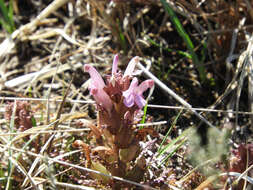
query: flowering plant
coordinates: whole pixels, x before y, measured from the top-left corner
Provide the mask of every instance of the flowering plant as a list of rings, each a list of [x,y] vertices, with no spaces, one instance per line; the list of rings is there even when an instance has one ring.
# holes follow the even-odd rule
[[[143,92],[154,86],[154,80],[147,80],[138,85],[138,79],[132,76],[136,65],[139,61],[139,57],[132,58],[123,74],[117,69],[119,60],[118,55],[115,55],[112,67],[112,73],[110,76],[106,76],[106,84],[101,76],[95,68],[89,64],[84,65],[84,71],[88,72],[91,78],[89,89],[90,93],[94,98],[96,102],[98,113],[97,126],[90,124],[89,126],[96,139],[96,147],[93,148],[80,141],[76,141],[73,145],[81,147],[85,150],[86,154],[87,164],[90,167],[95,169],[99,168],[103,168],[103,172],[107,172],[114,176],[123,177],[129,179],[131,178],[137,181],[143,173],[143,169],[145,168],[145,164],[137,160],[138,152],[140,151],[139,144],[140,138],[139,131],[134,126],[140,119],[140,115],[141,109],[145,106],[146,102],[143,96]],[[134,164],[130,166],[130,161]]]
[[[11,120],[13,113],[14,105],[16,104],[15,114],[14,118],[15,128],[16,126],[18,130],[23,132],[24,131],[33,127],[33,122],[35,121],[32,110],[30,104],[26,101],[17,101],[16,103],[14,102],[9,102],[6,107],[5,110],[5,117],[7,121],[11,121]]]

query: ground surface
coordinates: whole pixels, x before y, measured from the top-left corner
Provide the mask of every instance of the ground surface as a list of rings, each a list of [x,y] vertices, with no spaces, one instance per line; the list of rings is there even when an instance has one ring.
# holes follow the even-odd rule
[[[83,189],[94,188],[115,189],[119,188],[134,189],[152,187],[158,189],[228,189],[232,184],[226,182],[229,178],[232,182],[247,170],[248,182],[252,183],[252,171],[249,167],[253,165],[252,124],[253,120],[249,113],[252,109],[252,39],[253,5],[248,1],[186,1],[182,0],[174,1],[138,0],[126,1],[122,0],[112,1],[83,1],[79,0],[68,2],[59,0],[51,1],[13,1],[13,18],[16,30],[11,36],[3,29],[0,34],[1,41],[0,54],[1,93],[0,170],[0,189],[28,188],[47,189]],[[142,64],[162,83],[171,89],[175,94],[174,96],[157,83],[154,91],[148,102],[146,123],[154,123],[141,132],[145,137],[141,138],[140,152],[147,165],[142,179],[126,176],[123,180],[116,178],[108,180],[91,174],[85,168],[90,168],[87,162],[87,149],[81,145],[73,146],[75,140],[81,140],[90,146],[95,146],[87,121],[96,125],[97,111],[88,90],[89,75],[83,71],[83,64],[92,64],[103,76],[110,75],[114,54],[119,54],[119,68],[124,71],[130,59],[138,55]],[[142,81],[151,78],[144,71],[138,78]],[[235,188],[239,189],[246,188],[247,184],[242,181]],[[129,171],[134,169],[134,163],[139,161],[129,161]],[[208,121],[209,125],[199,118],[200,114]],[[197,115],[189,110],[190,104]],[[226,172],[234,172],[228,177]],[[137,186],[130,181],[138,182]],[[185,102],[179,101],[180,96]],[[102,169],[94,168],[103,173]],[[147,97],[148,92],[143,95]]]

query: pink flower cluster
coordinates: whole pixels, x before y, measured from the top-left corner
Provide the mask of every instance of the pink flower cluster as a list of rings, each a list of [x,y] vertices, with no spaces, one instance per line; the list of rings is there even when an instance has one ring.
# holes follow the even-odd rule
[[[134,107],[137,109],[141,109],[146,105],[146,101],[143,97],[143,92],[150,88],[154,85],[154,80],[147,80],[138,85],[138,80],[135,76],[133,79],[133,73],[136,65],[139,61],[139,57],[135,57],[131,59],[123,75],[118,69],[118,62],[119,60],[118,55],[115,55],[113,62],[112,69],[112,75],[106,77],[107,80],[105,85],[105,83],[101,76],[96,69],[92,66],[88,64],[84,65],[84,71],[88,72],[91,78],[91,82],[89,88],[90,94],[92,94],[97,104],[101,107],[105,109],[109,113],[113,110],[114,104],[118,104],[123,101],[124,105],[128,108]]]
[[[111,75],[105,76],[105,81],[94,67],[90,65],[84,65],[84,71],[88,72],[91,78],[89,89],[90,93],[94,98],[96,102],[98,111],[97,124],[95,125],[91,124],[87,125],[91,130],[92,135],[96,140],[94,145],[90,146],[78,141],[75,142],[74,146],[80,146],[85,151],[87,163],[93,170],[97,164],[103,165],[110,174],[114,176],[118,176],[127,179],[134,176],[135,179],[141,179],[144,173],[144,169],[138,165],[137,157],[139,156],[140,148],[139,142],[143,139],[138,129],[137,131],[135,125],[140,119],[142,114],[141,110],[146,103],[142,93],[155,85],[153,80],[146,80],[139,85],[137,78],[133,76],[134,70],[136,65],[139,61],[139,57],[132,58],[123,74],[118,69],[119,56],[115,55],[113,62]],[[115,189],[121,189],[122,184],[115,182],[113,183]],[[128,172],[132,170],[135,174]]]

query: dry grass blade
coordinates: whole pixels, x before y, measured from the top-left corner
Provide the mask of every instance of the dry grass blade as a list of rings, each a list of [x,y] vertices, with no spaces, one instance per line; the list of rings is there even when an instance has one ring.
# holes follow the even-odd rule
[[[90,131],[90,129],[86,129],[86,128],[84,129],[77,129],[61,130],[43,130],[45,131],[37,130],[28,130],[24,132],[20,132],[6,133],[0,133],[0,136],[13,136],[18,135],[17,139],[13,140],[13,142],[14,142],[19,139],[21,139],[26,136],[28,135],[35,134],[46,134],[63,133],[71,133],[71,132],[75,133],[79,133],[85,131]],[[159,123],[154,123],[151,125],[157,125],[155,124],[160,125],[166,123],[164,122],[157,122]]]
[[[247,173],[253,168],[253,165],[250,166],[240,175],[236,181],[239,182],[240,180],[240,179],[244,178],[242,179],[246,178],[248,182],[249,181],[253,186],[253,178],[252,178],[248,176],[247,177]]]
[[[22,168],[22,165],[17,161],[11,157],[9,158],[14,165],[16,165],[16,166],[27,178],[31,183],[34,189],[38,190],[38,188],[35,181],[34,180],[29,173],[28,174],[23,166]]]
[[[217,175],[213,175],[215,176],[211,176],[209,177],[196,188],[194,189],[197,190],[202,190],[206,188],[208,188],[208,186],[220,176]]]
[[[239,56],[235,55],[234,56],[234,52],[236,47],[237,38],[239,30],[241,30],[241,29],[243,26],[245,22],[245,18],[241,20],[238,28],[236,28],[233,32],[231,43],[229,54],[226,60],[226,69],[227,67],[226,74],[226,84],[228,84],[229,77],[229,73],[230,73],[233,67],[232,62],[232,61]]]
[[[226,175],[230,176],[234,176],[238,178],[238,179],[241,178],[249,182],[249,183],[253,184],[253,178],[252,178],[248,176],[243,175],[246,173],[241,173],[243,174],[236,172],[229,172],[227,173],[223,173],[219,175],[222,176],[228,176]],[[252,169],[252,165],[250,168]]]
[[[51,29],[47,29],[47,31],[43,31],[41,34],[37,34],[29,36],[27,39],[33,41],[31,40],[45,39],[50,38],[54,36],[59,35],[65,39],[65,40],[74,45],[76,45],[80,47],[84,47],[84,44],[81,44],[74,39],[69,36],[63,29],[53,28]]]
[[[207,187],[218,178],[222,176],[233,176],[239,178],[235,181],[239,181],[241,178],[250,183],[253,184],[253,179],[251,177],[243,175],[246,173],[241,174],[236,172],[229,172],[227,173],[223,173],[218,175],[214,175],[209,177],[196,188],[195,190],[201,190]]]
[[[61,187],[64,187],[69,189],[82,190],[97,190],[94,188],[85,186],[72,184],[59,182],[56,182],[56,186],[57,185]]]
[[[76,75],[73,75],[68,87],[62,99],[62,101],[60,105],[59,109],[57,113],[56,120],[58,120],[60,119],[63,109],[63,107],[64,105],[68,94],[72,83],[75,76]],[[55,134],[52,135],[53,138],[52,138],[48,147],[47,153],[48,151],[48,154],[51,150],[52,145],[54,137],[55,137]],[[55,130],[57,129],[59,122],[60,121],[58,121],[54,124],[53,129]]]
[[[27,129],[29,130],[25,131],[29,133],[27,134],[32,133],[39,134],[39,131],[42,130],[46,130],[52,128],[55,122],[57,122],[57,120],[48,125],[44,126],[39,126],[35,128]],[[24,137],[28,135],[25,133],[19,133],[21,132],[17,133],[16,132],[17,136],[13,138],[12,139],[10,143],[9,141],[9,145],[10,145],[19,140],[20,139],[24,138]]]
[[[251,36],[248,41],[248,46],[246,52],[245,50],[246,55],[242,61],[243,61],[242,71],[239,80],[239,82],[237,90],[236,99],[236,110],[238,113],[239,109],[239,101],[241,93],[243,87],[243,83],[246,76],[248,76],[248,81],[249,81],[248,85],[249,105],[250,112],[252,112],[253,110],[253,104],[252,100],[253,96],[253,84],[252,77],[253,71],[252,66],[253,62],[252,58],[253,50],[253,36]],[[236,112],[236,127],[240,127],[238,125],[238,115]],[[253,126],[253,118],[251,115],[251,126]]]
[[[232,80],[227,87],[224,93],[221,95],[219,97],[216,101],[215,103],[208,107],[212,109],[214,108],[221,103],[228,94],[232,91],[237,88],[238,82],[237,80],[239,75],[242,70],[243,64],[243,62],[246,56],[246,52],[243,52],[240,56],[238,61],[235,73]],[[227,61],[231,61],[229,60],[227,59]],[[235,59],[234,56],[233,59]]]
[[[239,102],[243,86],[244,80],[248,75],[248,87],[249,109],[249,113],[252,113],[253,109],[253,102],[252,104],[253,96],[253,87],[252,76],[253,70],[252,66],[253,62],[252,57],[253,48],[252,41],[252,35],[248,41],[248,46],[246,50],[241,54],[238,61],[236,70],[232,80],[228,86],[227,87],[225,91],[216,101],[210,108],[212,109],[214,108],[223,101],[223,100],[229,93],[235,89],[237,89],[236,92],[236,99],[235,103],[233,99],[231,101],[230,106],[232,110],[235,104],[236,125],[238,127]],[[253,118],[251,115],[251,125],[253,125]]]
[[[156,190],[156,189],[149,186],[140,184],[132,181],[120,178],[120,177],[108,175],[91,169],[80,166],[66,162],[53,158],[51,158],[47,157],[48,160],[53,162],[56,163],[71,167],[82,170],[84,171],[93,173],[104,176],[120,181],[134,185],[142,188],[147,189]],[[44,159],[44,157],[43,155],[34,153],[29,151],[25,151],[20,149],[18,149],[14,147],[7,147],[3,145],[0,144],[0,147],[7,148],[8,148],[14,151],[21,152],[27,154],[31,156],[33,156],[39,159]]]
[[[36,172],[35,172],[33,177],[35,178],[36,177],[43,172],[46,168],[47,167],[48,167],[54,163],[55,162],[49,161],[47,165],[44,163],[41,165],[39,167]],[[76,151],[72,151],[64,154],[62,155],[58,155],[60,156],[55,157],[55,159],[64,159],[62,158],[67,157],[77,153],[81,151],[79,150],[74,150]],[[42,181],[45,182],[49,180],[47,180]]]
[[[230,114],[228,113],[235,114],[248,115],[252,115],[252,112],[239,111],[227,110],[214,109],[208,108],[196,108],[192,107],[191,109],[196,111],[207,112],[212,112],[225,113]],[[152,108],[165,109],[179,110],[183,109],[184,110],[188,110],[188,108],[179,106],[170,106],[158,105],[148,104],[148,107]]]
[[[36,157],[36,158],[31,166],[29,171],[28,172],[29,175],[33,175],[31,174],[33,173],[35,168],[41,159],[41,157]],[[47,150],[48,146],[53,138],[55,136],[51,136],[43,146],[40,151],[40,155],[45,154],[43,153]],[[27,177],[26,177],[22,185],[22,187],[25,187],[27,185],[28,179]]]
[[[29,23],[23,26],[22,26],[17,30],[12,33],[11,38],[8,38],[3,41],[0,45],[0,58],[1,58],[10,52],[15,46],[14,38],[15,40],[17,37],[21,37],[21,38],[28,33],[32,32],[37,26],[39,22],[47,17],[53,12],[63,5],[69,1],[67,0],[55,0],[46,8],[34,19]]]
[[[199,108],[191,107],[192,110],[204,112],[213,112],[226,113],[246,115],[251,115],[253,114],[252,112],[242,111],[225,110],[209,108]],[[10,97],[0,97],[0,100],[5,100],[12,101],[16,100],[23,101],[46,101],[59,103],[63,101],[59,99],[49,99],[49,100],[45,98],[30,98]],[[166,109],[179,110],[184,109],[182,110],[186,110],[190,109],[185,107],[179,106],[160,105],[148,104],[147,107],[161,109]],[[63,116],[64,117],[60,119],[60,122],[62,122],[76,118],[80,118],[85,116],[88,114],[86,113],[70,113],[72,114],[67,114]],[[92,100],[82,100],[68,99],[65,101],[70,103],[87,104],[94,104],[96,103]],[[225,98],[224,96],[220,99],[219,97],[219,100]],[[0,110],[0,112],[2,111],[4,110]]]
[[[49,181],[49,179],[46,179],[38,177],[34,177],[35,180],[36,178],[37,183],[38,181],[37,185],[43,185],[41,184],[45,183]],[[69,171],[73,169],[74,168],[70,167],[64,170],[65,171],[58,172],[58,173],[53,176],[56,177],[57,177],[63,174],[64,174]],[[28,187],[24,190],[29,190],[33,188],[31,185],[30,187]],[[37,173],[34,175],[37,176]],[[75,152],[74,150],[73,152]]]
[[[8,172],[7,183],[5,187],[6,190],[8,190],[10,186],[11,182],[11,176],[14,169],[12,161],[9,159],[8,160]],[[10,126],[8,127],[10,127],[10,131],[13,132],[15,124],[16,110],[17,106],[17,102],[15,100],[11,116]],[[9,158],[10,158],[14,155],[13,154],[12,150],[8,148],[6,150],[8,149],[8,154]],[[9,140],[8,142],[8,146],[12,145],[11,144],[12,139],[11,135],[8,140]]]
[[[56,73],[61,73],[65,71],[70,70],[73,68],[75,69],[83,67],[81,63],[78,63],[73,66],[73,67],[69,64],[65,64],[58,67],[60,68],[55,67],[51,68],[46,68],[37,72],[27,74],[10,80],[6,82],[5,81],[5,86],[9,88],[11,88],[23,85],[26,86],[33,82],[42,80],[46,78],[52,77]]]
[[[12,97],[0,97],[0,100],[16,101],[20,100],[18,101],[40,101],[38,102],[45,101],[55,102],[59,103],[62,102],[62,99],[58,100],[60,99],[55,99],[39,98],[28,98]],[[75,103],[90,104],[94,104],[95,102],[96,101],[90,100],[89,101],[83,100],[75,100],[67,99],[66,102]]]
[[[252,112],[253,112],[253,61],[252,57],[253,51],[253,41],[252,43],[253,37],[251,37],[250,40],[249,44],[250,44],[249,56],[249,60],[248,69],[247,69],[249,73],[248,74],[248,95],[249,107],[249,111]],[[251,128],[253,128],[253,115],[250,116],[251,124]]]

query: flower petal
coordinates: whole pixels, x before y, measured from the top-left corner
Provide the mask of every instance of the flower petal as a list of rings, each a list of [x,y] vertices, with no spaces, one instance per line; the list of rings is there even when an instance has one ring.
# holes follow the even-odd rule
[[[133,91],[134,90],[135,90],[138,85],[138,80],[135,76],[131,82],[131,85],[130,83],[129,89]]]
[[[154,81],[150,79],[148,80],[147,80],[141,83],[136,90],[136,91],[138,95],[143,95],[141,94],[149,88],[153,87],[154,83]]]
[[[112,69],[112,75],[116,74],[117,73],[118,59],[119,61],[118,55],[117,53],[114,57]]]
[[[105,86],[105,84],[101,76],[93,66],[89,65],[85,64],[87,65],[84,65],[84,71],[88,71],[91,78],[91,82],[89,86],[89,90],[91,95],[93,95],[94,99],[95,99],[96,103],[104,108],[109,112],[111,111],[112,107],[112,102],[110,98],[107,93],[103,90]]]
[[[91,78],[92,85],[96,86],[97,88],[102,89],[104,88],[105,84],[101,76],[93,66],[86,64],[84,66],[84,71],[89,72],[89,74]]]
[[[134,104],[134,95],[133,94],[129,94],[129,95],[125,97],[124,101],[123,101],[126,107],[132,107]]]
[[[129,89],[123,92],[124,102],[124,104],[128,107],[132,107],[134,105],[135,99],[134,101],[135,97],[135,89],[137,88],[138,84],[138,79],[135,77],[132,81],[129,87]]]
[[[101,106],[107,110],[109,112],[111,111],[112,107],[112,102],[110,98],[107,94],[103,89],[98,89],[94,88],[90,90],[90,92],[93,96],[97,104]]]
[[[139,57],[137,56],[133,58],[132,58],[128,64],[128,65],[124,73],[123,77],[128,76],[132,76],[133,74],[133,72],[137,63],[139,62]]]
[[[138,84],[138,80],[135,76],[135,78],[132,79],[134,80],[132,80],[130,85],[128,89],[129,90],[124,91],[123,94],[124,97],[131,95],[129,94],[134,94],[135,92],[136,87],[137,89]]]
[[[140,95],[136,95],[135,98],[135,102],[140,109],[142,109],[146,104],[146,100]]]

